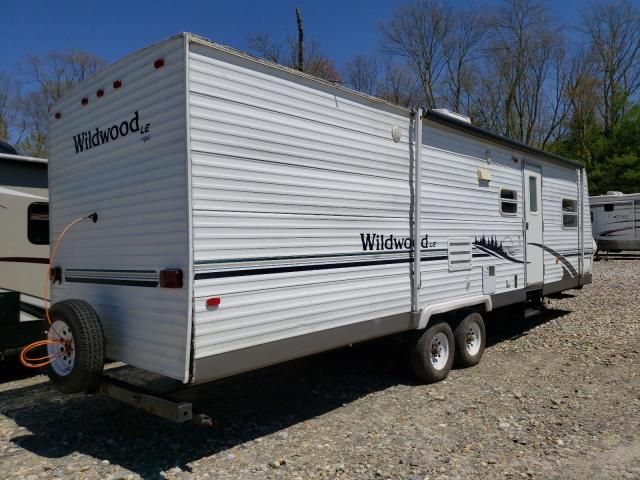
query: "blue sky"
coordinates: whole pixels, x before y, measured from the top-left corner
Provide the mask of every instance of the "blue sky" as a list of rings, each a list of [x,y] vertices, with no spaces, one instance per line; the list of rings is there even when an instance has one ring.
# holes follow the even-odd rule
[[[306,35],[318,41],[323,51],[335,60],[339,67],[356,54],[374,51],[378,45],[377,25],[388,18],[399,0],[338,0],[237,0],[233,1],[121,0],[1,0],[0,55],[0,71],[11,70],[30,53],[43,54],[50,50],[76,49],[88,51],[112,62],[126,54],[181,31],[188,31],[202,35],[220,43],[243,49],[250,34],[259,31],[269,32],[275,40],[295,34],[295,6],[300,4],[303,14]],[[562,0],[550,2],[553,13],[568,22],[574,22],[579,8],[584,3],[579,0]],[[467,3],[462,0],[448,0],[457,6]]]

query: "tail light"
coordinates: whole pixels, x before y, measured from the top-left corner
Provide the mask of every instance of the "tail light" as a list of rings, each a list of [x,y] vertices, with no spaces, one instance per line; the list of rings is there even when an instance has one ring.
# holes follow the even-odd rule
[[[160,287],[165,288],[183,288],[183,278],[182,271],[178,269],[166,269],[161,271],[160,272],[159,279]]]

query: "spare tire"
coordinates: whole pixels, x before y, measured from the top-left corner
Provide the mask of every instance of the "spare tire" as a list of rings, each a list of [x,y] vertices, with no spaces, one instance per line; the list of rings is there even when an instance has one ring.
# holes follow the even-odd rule
[[[51,322],[48,332],[48,340],[59,340],[65,343],[53,343],[48,345],[48,355],[57,357],[47,367],[47,373],[54,386],[63,393],[71,393],[90,392],[96,389],[102,373],[105,361],[105,341],[102,326],[98,315],[91,305],[82,300],[73,299],[59,302],[53,305],[49,311],[49,318]]]

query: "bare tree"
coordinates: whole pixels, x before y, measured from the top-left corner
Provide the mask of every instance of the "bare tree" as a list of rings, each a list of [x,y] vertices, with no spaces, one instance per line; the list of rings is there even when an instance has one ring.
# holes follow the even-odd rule
[[[249,37],[247,44],[249,51],[269,61],[276,63],[281,63],[281,46],[270,38],[269,34],[264,32],[260,32]]]
[[[457,11],[452,22],[450,34],[446,37],[443,50],[446,66],[446,75],[443,81],[444,87],[444,94],[448,107],[457,112],[468,112],[470,108],[470,97],[477,79],[475,63],[480,57],[479,46],[486,33],[486,24],[481,17],[478,10],[470,9]]]
[[[505,130],[505,123],[503,113],[503,93],[507,88],[506,81],[499,75],[486,74],[480,76],[473,91],[472,103],[468,115],[472,118],[474,122],[494,132],[503,134]]]
[[[305,49],[303,72],[327,80],[337,82],[341,82],[341,77],[332,60],[322,52],[318,43],[312,39],[304,44],[304,51]],[[288,47],[288,60],[284,64],[290,68],[297,69],[297,63],[299,58],[297,38],[288,37],[287,41]]]
[[[76,84],[92,76],[105,64],[103,60],[86,52],[69,50],[62,52],[51,52],[41,57],[32,55],[28,55],[23,68],[26,76],[35,87],[20,100],[20,122],[26,132],[25,137],[20,144],[20,149],[27,154],[35,156],[46,156],[46,137],[49,108]]]
[[[302,72],[304,69],[305,64],[304,59],[304,34],[302,17],[300,8],[297,6],[295,10],[296,16],[298,37],[297,35],[297,69]]]
[[[598,1],[581,14],[581,30],[587,37],[592,51],[594,52],[601,93],[602,103],[600,110],[604,125],[605,134],[608,134],[622,116],[628,104],[629,98],[636,94],[640,87],[640,12],[637,6],[626,0],[609,1]]]
[[[267,33],[258,33],[248,38],[247,47],[250,52],[267,60],[295,69],[299,70],[299,43],[297,38],[289,37],[283,45],[271,39]],[[341,81],[341,77],[332,60],[322,52],[317,42],[313,39],[304,43],[304,47],[305,52],[303,58],[304,63],[302,71],[309,74],[331,81]]]
[[[27,76],[37,84],[48,101],[53,102],[59,99],[74,85],[94,75],[105,63],[102,59],[83,51],[68,50],[63,52],[51,52],[42,57],[32,55],[28,55],[24,66]]]
[[[419,103],[420,93],[421,88],[416,81],[416,77],[406,64],[400,64],[391,57],[386,57],[382,63],[382,70],[378,84],[377,91],[377,96],[393,103],[407,107],[413,107]]]
[[[358,55],[345,64],[345,79],[352,89],[371,95],[378,95],[379,69],[378,59],[372,55]]]
[[[564,53],[564,43],[559,22],[548,15],[548,4],[534,0],[506,0],[489,19],[488,45],[485,51],[485,68],[483,72],[483,81],[478,82],[479,88],[475,96],[477,109],[485,109],[478,115],[489,128],[526,143],[541,147],[553,137],[553,130],[557,128],[566,109],[562,106],[564,77],[560,70]],[[500,93],[494,95],[490,90]]]
[[[543,92],[544,99],[542,107],[542,117],[538,129],[538,139],[537,143],[540,148],[546,149],[565,135],[567,130],[568,125],[566,121],[571,109],[570,99],[568,94],[571,81],[571,70],[567,52],[564,48],[560,46],[551,53],[551,59],[553,63],[550,68],[551,78],[546,81],[547,85]]]
[[[588,140],[592,129],[598,120],[598,110],[602,103],[600,83],[598,76],[594,51],[581,49],[576,51],[568,63],[569,72],[567,76],[566,88],[566,94],[569,110],[565,126],[571,131],[572,135],[577,141],[579,150],[576,155],[585,160],[588,167],[592,166],[593,155],[588,144]]]
[[[14,140],[12,132],[17,127],[18,119],[18,112],[17,108],[19,104],[20,88],[21,90],[19,81],[8,74],[0,72],[0,140],[7,142]],[[20,137],[18,132],[15,142],[19,141]]]
[[[391,19],[381,26],[383,48],[387,53],[405,58],[415,72],[420,81],[425,101],[428,107],[432,108],[437,106],[436,96],[436,89],[447,64],[445,53],[447,41],[452,29],[452,21],[453,17],[451,8],[437,0],[412,0],[408,3],[397,6]]]

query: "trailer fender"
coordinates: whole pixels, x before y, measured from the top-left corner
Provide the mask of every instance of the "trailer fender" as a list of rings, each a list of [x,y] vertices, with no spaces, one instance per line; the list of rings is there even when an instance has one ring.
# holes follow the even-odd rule
[[[487,312],[492,310],[492,303],[489,295],[477,295],[470,297],[455,299],[430,305],[424,308],[421,313],[417,329],[422,329],[426,328],[429,321],[432,316],[438,314],[445,313],[457,310],[461,308],[482,305]]]

